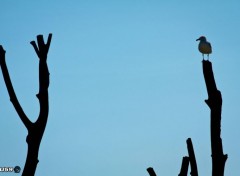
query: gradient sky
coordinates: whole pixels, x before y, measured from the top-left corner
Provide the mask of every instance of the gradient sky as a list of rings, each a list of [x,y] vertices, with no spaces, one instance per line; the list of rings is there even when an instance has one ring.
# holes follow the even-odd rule
[[[209,1],[171,0],[167,1],[147,0],[101,0],[83,0],[55,1],[43,0],[38,2],[27,0],[23,1],[1,0],[0,5],[0,43],[6,51],[6,60],[15,91],[24,110],[31,120],[35,121],[39,112],[39,105],[36,96],[38,92],[38,58],[29,42],[36,39],[37,34],[43,34],[46,40],[49,33],[54,33],[48,57],[48,63],[50,74],[50,86],[49,90],[50,112],[48,122],[40,148],[39,163],[37,167],[36,176],[64,176],[68,175],[91,176],[148,176],[146,168],[152,166],[158,175],[178,175],[181,165],[182,157],[187,155],[186,139],[191,136],[198,165],[199,175],[211,175],[210,120],[210,111],[204,100],[208,98],[202,71],[202,57],[197,48],[198,42],[194,41],[201,35],[205,35],[212,44],[214,53],[210,56],[218,88],[222,92],[223,100],[222,123],[222,135],[224,151],[229,157],[226,163],[225,175],[232,176],[240,175],[240,121],[239,117],[240,87],[240,52],[239,48],[240,34],[240,1],[232,0],[222,3],[216,0]],[[27,132],[10,101],[2,76],[0,76],[0,131],[1,137],[0,166],[13,166],[18,165],[23,169],[27,152],[26,136]]]

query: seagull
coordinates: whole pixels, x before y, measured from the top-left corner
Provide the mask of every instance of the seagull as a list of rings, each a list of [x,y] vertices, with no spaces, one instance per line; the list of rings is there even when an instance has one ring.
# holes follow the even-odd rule
[[[209,54],[213,53],[212,52],[212,48],[211,45],[207,40],[205,36],[203,36],[199,37],[196,41],[200,41],[198,47],[199,51],[201,52],[203,56],[203,61],[204,59],[204,54],[207,54],[208,58],[209,61]]]

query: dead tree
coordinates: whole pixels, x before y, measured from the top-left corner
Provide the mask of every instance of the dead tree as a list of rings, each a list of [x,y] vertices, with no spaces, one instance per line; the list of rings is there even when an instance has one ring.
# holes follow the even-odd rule
[[[212,64],[211,62],[207,60],[203,60],[202,62],[203,66],[203,73],[206,85],[208,95],[208,99],[204,101],[206,102],[206,103],[209,107],[211,112],[210,113],[210,126],[211,140],[212,162],[212,176],[224,176],[225,163],[226,163],[227,158],[227,154],[223,154],[223,149],[221,135],[221,121],[222,103],[222,99],[221,92],[217,89],[212,68]],[[190,138],[188,138],[187,141],[187,145],[189,156],[183,157],[181,169],[179,175],[180,176],[187,176],[188,168],[190,162],[191,168],[191,175],[194,176],[198,176],[197,164],[196,161],[192,143]],[[149,172],[149,170],[148,171],[151,176],[155,176],[156,174],[155,173],[151,167],[150,170],[154,172]]]
[[[40,145],[44,132],[47,123],[49,108],[48,97],[49,77],[49,73],[47,63],[47,56],[51,41],[52,35],[53,34],[49,34],[48,39],[46,45],[44,42],[43,35],[38,35],[37,38],[38,47],[35,41],[30,42],[34,48],[37,55],[39,59],[39,93],[36,95],[39,101],[40,107],[40,112],[38,117],[35,122],[31,122],[27,116],[24,112],[18,100],[13,87],[11,81],[6,64],[5,59],[5,51],[0,44],[0,64],[4,80],[9,94],[10,100],[12,103],[21,120],[27,129],[28,133],[26,140],[28,145],[28,149],[26,161],[23,171],[22,176],[34,176],[38,162],[39,162],[38,158],[38,154]]]
[[[188,167],[190,162],[191,169],[191,173],[190,171],[191,176],[198,176],[198,172],[196,160],[193,146],[191,139],[192,138],[188,138],[186,142],[187,143],[188,155],[190,156],[187,156],[183,157],[182,162],[182,164],[180,172],[178,176],[187,176],[188,172]]]
[[[212,62],[203,60],[203,72],[207,90],[208,94],[208,99],[204,101],[206,102],[206,103],[209,107],[211,112],[210,113],[211,142],[212,160],[212,176],[223,176],[224,174],[225,163],[227,159],[227,155],[223,155],[223,149],[221,135],[221,120],[222,102],[222,98],[221,93],[217,88],[215,81],[211,63]]]

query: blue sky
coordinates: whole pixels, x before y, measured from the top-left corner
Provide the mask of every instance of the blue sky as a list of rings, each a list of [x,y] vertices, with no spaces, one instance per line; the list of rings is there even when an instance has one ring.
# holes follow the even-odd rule
[[[209,118],[210,112],[204,100],[208,98],[202,71],[202,57],[197,48],[198,43],[194,40],[204,34],[212,44],[213,52],[210,58],[212,62],[217,85],[223,96],[222,129],[222,135],[224,151],[229,157],[226,163],[225,175],[239,175],[240,151],[239,128],[240,122],[239,118],[240,110],[239,105],[240,93],[239,67],[240,63],[239,42],[240,21],[239,2],[234,0],[222,3],[218,1],[180,1],[172,0],[168,1],[144,0],[98,1],[94,0],[84,1],[50,1],[44,0],[37,2],[27,0],[23,2],[17,1],[2,0],[0,4],[0,43],[6,51],[6,60],[15,91],[24,110],[31,120],[35,121],[39,112],[39,105],[36,96],[38,92],[38,58],[29,42],[36,39],[36,35],[43,34],[46,40],[48,33],[54,33],[48,57],[48,62],[50,74],[50,85],[49,92],[50,110],[49,119],[41,145],[36,176],[45,175],[120,176],[147,176],[146,168],[152,166],[158,175],[176,175],[180,172],[182,157],[187,155],[186,138],[191,137],[193,142],[199,170],[199,175],[211,175],[211,159]],[[13,166],[18,165],[23,168],[26,159],[27,145],[25,141],[27,132],[10,102],[2,76],[0,76],[0,113],[1,135],[0,166]]]

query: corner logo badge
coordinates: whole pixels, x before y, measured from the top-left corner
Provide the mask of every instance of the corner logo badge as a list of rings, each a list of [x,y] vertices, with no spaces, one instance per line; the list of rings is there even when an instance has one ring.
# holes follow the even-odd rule
[[[20,173],[21,169],[19,166],[14,166],[16,167],[0,167],[0,172],[11,172]]]

